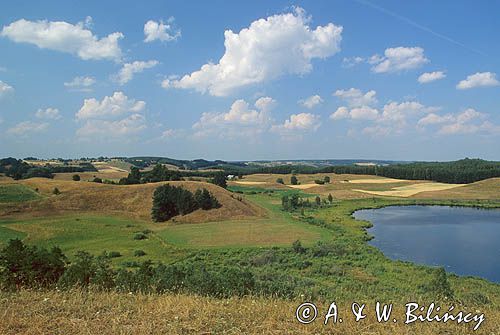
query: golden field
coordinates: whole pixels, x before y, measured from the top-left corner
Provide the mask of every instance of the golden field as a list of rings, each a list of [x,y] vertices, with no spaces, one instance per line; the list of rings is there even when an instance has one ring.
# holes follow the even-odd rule
[[[80,334],[128,334],[132,335],[153,334],[219,334],[246,335],[257,334],[358,334],[362,335],[411,334],[420,335],[443,334],[450,335],[483,334],[493,335],[500,333],[500,311],[491,309],[473,310],[485,314],[486,319],[477,331],[472,331],[473,324],[439,323],[426,323],[416,322],[410,325],[404,325],[404,303],[396,303],[392,315],[398,318],[398,322],[378,323],[375,318],[373,302],[366,302],[367,318],[357,323],[350,311],[350,303],[339,303],[339,315],[344,319],[342,323],[324,325],[321,318],[308,325],[299,324],[295,317],[295,310],[303,302],[254,297],[219,299],[188,295],[150,295],[118,293],[72,291],[62,292],[21,291],[14,294],[0,293],[0,333],[12,335],[21,334],[33,335]],[[329,303],[318,303],[319,316],[325,316]]]

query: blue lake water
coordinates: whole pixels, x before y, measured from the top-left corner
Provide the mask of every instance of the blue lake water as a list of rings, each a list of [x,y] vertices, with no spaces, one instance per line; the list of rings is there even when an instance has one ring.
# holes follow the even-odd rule
[[[370,221],[374,226],[367,231],[375,238],[368,243],[378,248],[389,258],[434,266],[443,266],[447,271],[462,275],[470,275],[482,277],[495,282],[500,282],[500,209],[489,210],[461,207],[435,206],[391,206],[378,209],[357,210],[353,215],[356,219]]]

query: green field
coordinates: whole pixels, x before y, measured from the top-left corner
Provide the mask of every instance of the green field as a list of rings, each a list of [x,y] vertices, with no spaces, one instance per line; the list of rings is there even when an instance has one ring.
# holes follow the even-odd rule
[[[4,185],[0,185],[0,203],[5,203],[20,202],[34,200],[41,198],[39,194],[33,190],[23,185],[17,184],[6,184]]]

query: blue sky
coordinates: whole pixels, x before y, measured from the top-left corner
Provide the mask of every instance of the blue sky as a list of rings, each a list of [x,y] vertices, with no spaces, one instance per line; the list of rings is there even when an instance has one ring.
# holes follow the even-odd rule
[[[0,156],[77,157],[85,156],[154,155],[189,159],[196,158],[235,160],[353,158],[406,160],[450,160],[471,156],[500,161],[499,71],[500,49],[498,42],[500,2],[490,1],[415,1],[337,0],[333,1],[271,1],[234,2],[220,1],[174,2],[90,1],[75,3],[64,1],[19,1],[3,4],[0,13]]]

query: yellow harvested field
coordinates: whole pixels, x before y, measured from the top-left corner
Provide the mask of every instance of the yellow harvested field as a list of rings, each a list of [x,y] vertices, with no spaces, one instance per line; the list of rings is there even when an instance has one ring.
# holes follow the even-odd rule
[[[266,184],[266,182],[252,181],[234,181],[234,183],[244,185],[257,185]]]
[[[409,197],[422,192],[429,192],[446,190],[464,186],[464,184],[456,184],[434,183],[420,183],[411,185],[399,187],[395,187],[390,190],[386,191],[371,191],[367,190],[353,189],[354,191],[376,195],[383,196],[405,197]]]
[[[375,178],[371,179],[355,179],[346,181],[349,183],[356,184],[378,184],[391,183],[406,182],[410,182],[412,181],[402,179],[384,178]]]
[[[314,183],[310,183],[312,184],[307,184],[291,185],[285,185],[291,188],[298,189],[308,189],[314,187],[319,186],[321,185]]]

